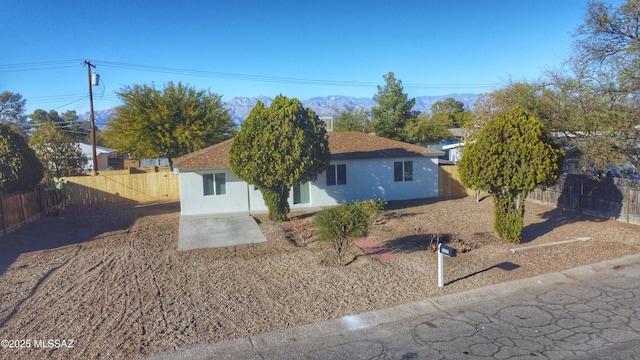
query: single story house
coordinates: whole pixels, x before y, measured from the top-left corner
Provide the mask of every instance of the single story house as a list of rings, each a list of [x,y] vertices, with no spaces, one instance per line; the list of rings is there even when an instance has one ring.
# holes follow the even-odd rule
[[[98,170],[104,170],[109,168],[109,155],[116,152],[114,149],[106,148],[107,147],[96,146],[96,150],[97,162]],[[85,167],[85,171],[93,171],[93,148],[91,144],[82,143],[78,143],[79,146],[82,152],[86,157],[88,161]]]
[[[437,197],[439,193],[438,186],[438,158],[443,152],[423,147],[359,132],[329,132],[327,136],[331,155],[330,166],[314,180],[292,188],[289,201],[292,210],[311,207],[331,206],[358,200],[383,199],[387,201]],[[233,138],[176,159],[173,164],[179,176],[181,209],[181,215],[191,215],[264,212],[268,210],[258,189],[239,178],[231,171],[228,158]]]

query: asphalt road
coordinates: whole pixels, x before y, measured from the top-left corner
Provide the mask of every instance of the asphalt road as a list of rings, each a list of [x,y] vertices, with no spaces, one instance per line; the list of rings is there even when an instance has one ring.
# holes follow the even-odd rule
[[[152,359],[537,359],[640,359],[640,254],[582,267],[403,305],[396,307],[258,335],[246,338],[196,347],[168,354],[155,355]]]

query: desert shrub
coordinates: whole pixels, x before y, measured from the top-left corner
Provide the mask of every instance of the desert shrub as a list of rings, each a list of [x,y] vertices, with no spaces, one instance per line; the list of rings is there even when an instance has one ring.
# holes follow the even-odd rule
[[[361,211],[365,215],[368,220],[368,224],[374,224],[380,221],[383,212],[387,202],[383,200],[372,200],[357,201],[352,204]]]
[[[352,204],[344,204],[337,207],[323,210],[316,214],[314,218],[314,223],[319,231],[318,242],[332,242],[333,246],[337,254],[339,265],[346,265],[347,261],[347,253],[348,247],[354,238],[365,236],[368,230],[369,219],[359,206]]]
[[[476,248],[476,244],[469,240],[465,240],[461,239],[454,235],[452,235],[451,244],[454,248],[456,248],[459,253],[465,253],[471,251],[471,250]]]
[[[312,241],[313,233],[313,225],[300,219],[297,217],[290,218],[291,228],[291,232],[290,236],[296,246],[305,246]]]

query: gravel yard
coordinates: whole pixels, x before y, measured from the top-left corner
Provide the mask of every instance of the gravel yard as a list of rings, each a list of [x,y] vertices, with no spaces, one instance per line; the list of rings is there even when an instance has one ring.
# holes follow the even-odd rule
[[[492,232],[493,206],[490,197],[478,203],[469,198],[391,203],[380,224],[370,227],[370,237],[393,251],[397,258],[383,261],[372,259],[353,246],[353,262],[343,267],[335,265],[332,244],[301,243],[312,222],[311,214],[298,214],[297,226],[293,229],[290,222],[274,224],[261,215],[255,217],[268,240],[264,243],[177,252],[179,204],[174,202],[138,205],[75,206],[67,209],[61,216],[44,218],[0,239],[0,339],[29,340],[30,348],[0,350],[1,359],[38,358],[132,358],[241,337],[388,307],[469,289],[606,260],[640,252],[640,227],[609,220],[598,219],[527,202],[523,247],[587,237],[594,240],[513,252],[514,246],[497,240]],[[445,241],[457,238],[476,248],[446,260],[445,288],[437,287],[437,255],[427,248],[429,235],[440,231]],[[73,340],[72,347],[34,348],[34,340]]]

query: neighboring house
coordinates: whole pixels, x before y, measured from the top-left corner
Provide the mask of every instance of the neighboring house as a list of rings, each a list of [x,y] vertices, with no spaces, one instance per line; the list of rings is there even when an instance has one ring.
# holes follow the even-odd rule
[[[327,136],[331,155],[330,165],[316,180],[292,187],[289,202],[292,210],[311,207],[330,206],[357,200],[376,199],[383,199],[387,201],[438,197],[438,156],[443,155],[440,151],[358,132],[329,132]],[[268,211],[260,191],[237,177],[230,169],[228,157],[233,138],[177,159],[173,162],[179,174],[181,210],[182,215],[255,212]]]
[[[99,146],[96,146],[96,150],[98,170],[104,170],[109,168],[109,154],[116,153],[114,149],[107,148]],[[88,161],[84,169],[87,171],[93,171],[93,152],[92,145],[84,143],[79,143],[80,148],[83,154],[87,157]]]
[[[444,157],[440,157],[446,161],[441,163],[445,164],[457,164],[461,160],[462,156],[462,150],[466,143],[455,143],[453,144],[442,145],[439,149],[445,153]]]

